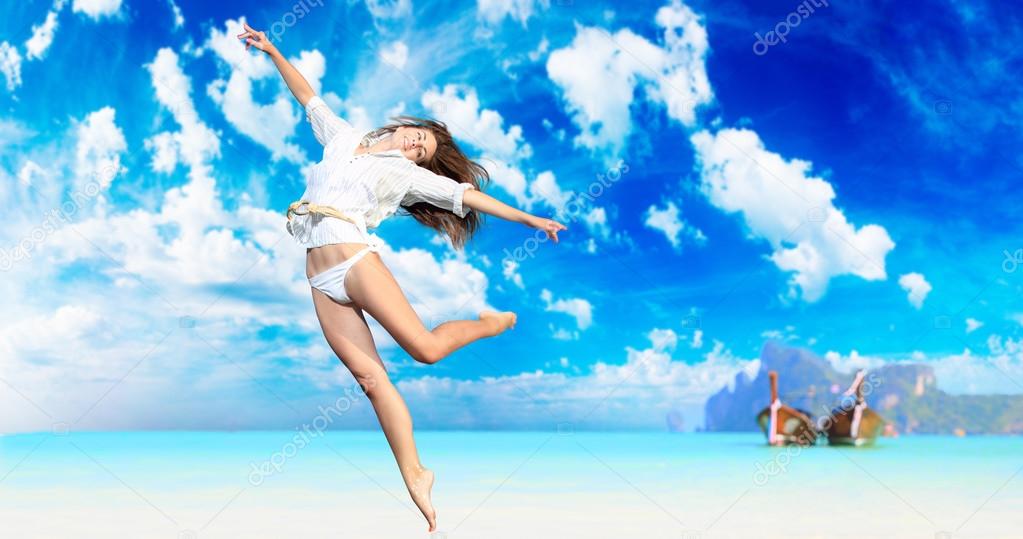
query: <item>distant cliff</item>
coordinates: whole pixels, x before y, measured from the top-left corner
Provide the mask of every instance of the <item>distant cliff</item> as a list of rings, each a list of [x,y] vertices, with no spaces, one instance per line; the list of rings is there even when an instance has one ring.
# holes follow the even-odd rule
[[[867,385],[871,389],[866,401],[901,433],[921,433],[950,434],[960,429],[969,434],[1023,434],[1023,395],[951,395],[937,388],[933,368],[922,364],[890,364],[868,373]],[[743,373],[738,373],[732,389],[727,387],[710,397],[705,406],[705,431],[741,431],[758,430],[754,418],[769,402],[768,370],[776,370],[779,374],[779,392],[784,403],[808,412],[815,418],[827,414],[855,376],[836,372],[827,361],[807,350],[785,346],[775,341],[768,341],[762,349],[760,369],[752,381]]]

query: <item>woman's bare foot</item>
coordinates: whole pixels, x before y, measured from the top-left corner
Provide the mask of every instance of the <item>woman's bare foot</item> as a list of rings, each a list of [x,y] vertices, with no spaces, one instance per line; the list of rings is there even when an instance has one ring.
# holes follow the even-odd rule
[[[479,320],[492,322],[495,328],[495,336],[502,333],[506,330],[514,327],[517,317],[515,313],[511,311],[500,312],[490,311],[483,311],[479,313]]]
[[[434,474],[431,470],[424,468],[420,468],[420,470],[411,484],[406,485],[414,502],[427,520],[429,525],[429,532],[436,531],[436,512],[432,504],[431,496],[431,492],[434,481]]]

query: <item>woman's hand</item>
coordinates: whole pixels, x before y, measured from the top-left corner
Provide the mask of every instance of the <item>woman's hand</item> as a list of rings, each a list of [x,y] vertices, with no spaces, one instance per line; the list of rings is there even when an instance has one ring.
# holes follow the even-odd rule
[[[246,31],[236,37],[245,40],[247,51],[250,47],[254,47],[272,56],[277,52],[276,47],[266,38],[265,33],[254,29],[247,24],[243,22],[243,26]]]
[[[566,226],[554,220],[534,216],[530,216],[530,218],[526,223],[529,227],[544,231],[549,239],[553,239],[555,243],[558,243],[558,239],[557,234],[559,230],[567,230]]]
[[[237,36],[240,39],[244,39],[247,51],[250,47],[254,47],[268,54],[284,80],[289,89],[302,106],[305,107],[311,98],[315,96],[313,89],[298,70],[288,62],[266,36],[264,32],[258,31],[247,24],[243,23],[245,31]]]

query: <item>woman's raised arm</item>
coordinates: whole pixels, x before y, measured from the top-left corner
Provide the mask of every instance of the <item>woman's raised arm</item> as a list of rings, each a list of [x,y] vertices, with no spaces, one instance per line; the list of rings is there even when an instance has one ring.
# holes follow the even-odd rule
[[[246,44],[246,51],[250,46],[256,48],[268,54],[281,74],[289,89],[300,104],[304,107],[311,98],[315,96],[315,92],[298,70],[294,68],[280,52],[266,37],[264,32],[257,31],[243,22],[245,32],[236,36],[240,39],[244,39]]]
[[[554,220],[540,217],[527,213],[506,204],[478,190],[472,189],[465,191],[462,200],[463,205],[476,211],[492,215],[513,222],[521,223],[531,228],[544,231],[549,239],[553,239],[557,244],[558,240],[557,233],[562,230],[567,230],[566,226]]]

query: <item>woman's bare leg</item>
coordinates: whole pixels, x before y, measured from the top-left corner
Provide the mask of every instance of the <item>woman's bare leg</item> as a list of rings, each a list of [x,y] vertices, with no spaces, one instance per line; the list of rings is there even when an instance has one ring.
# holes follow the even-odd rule
[[[400,472],[413,500],[426,518],[431,532],[436,529],[436,514],[431,501],[431,490],[435,475],[420,463],[413,435],[412,419],[404,400],[390,380],[378,354],[370,331],[362,311],[352,304],[338,304],[319,291],[312,288],[313,301],[324,335],[329,345],[343,363],[351,372],[365,392],[375,411],[399,467]]]
[[[349,271],[346,280],[346,291],[356,304],[380,323],[403,349],[416,360],[428,364],[436,363],[456,350],[479,339],[495,336],[514,326],[517,317],[514,313],[486,311],[480,313],[478,320],[460,320],[444,322],[432,330],[426,328],[410,304],[394,277],[377,254],[370,252]]]

